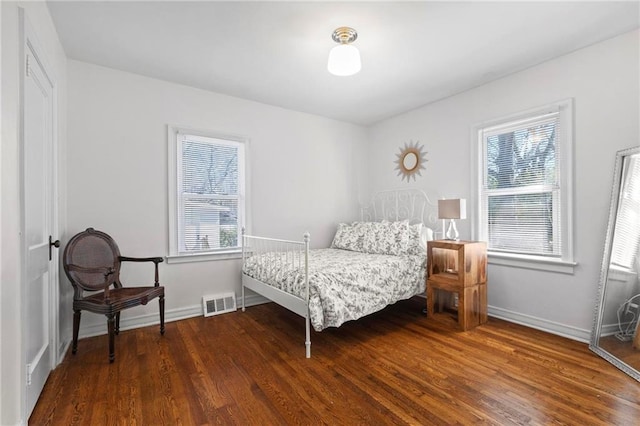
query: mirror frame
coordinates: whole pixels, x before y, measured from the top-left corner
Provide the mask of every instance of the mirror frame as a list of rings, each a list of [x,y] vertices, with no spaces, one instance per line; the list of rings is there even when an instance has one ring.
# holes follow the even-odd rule
[[[424,147],[420,145],[418,141],[415,142],[411,141],[400,148],[400,153],[396,154],[396,161],[395,159],[397,175],[401,176],[401,180],[407,179],[408,183],[413,176],[414,182],[416,179],[416,175],[422,176],[421,170],[426,168],[424,163],[427,161],[426,156],[427,152],[422,150]],[[415,164],[412,168],[408,168],[405,163],[405,159],[410,155],[415,155]]]
[[[402,158],[402,167],[404,172],[407,173],[412,171],[416,169],[420,164],[419,157],[419,153],[415,151],[407,151]],[[407,164],[407,162],[410,157],[412,160],[413,166],[409,167]]]
[[[636,146],[628,149],[617,151],[616,156],[614,173],[611,193],[610,206],[606,235],[604,245],[604,250],[599,283],[597,300],[589,348],[591,350],[609,362],[635,379],[640,381],[640,372],[601,347],[599,345],[599,341],[602,330],[602,325],[605,305],[606,285],[609,275],[609,267],[611,256],[612,246],[616,223],[620,193],[622,185],[622,177],[624,161],[625,157],[640,153],[640,146]]]

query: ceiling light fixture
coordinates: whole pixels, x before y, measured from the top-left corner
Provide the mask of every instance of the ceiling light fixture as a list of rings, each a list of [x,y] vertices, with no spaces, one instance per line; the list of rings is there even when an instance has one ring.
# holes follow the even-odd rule
[[[349,43],[354,42],[357,38],[357,33],[353,28],[347,27],[340,27],[335,30],[332,35],[332,39],[340,45],[333,47],[329,54],[328,63],[328,71],[332,74],[339,76],[349,76],[358,73],[361,69],[361,61],[358,49]]]

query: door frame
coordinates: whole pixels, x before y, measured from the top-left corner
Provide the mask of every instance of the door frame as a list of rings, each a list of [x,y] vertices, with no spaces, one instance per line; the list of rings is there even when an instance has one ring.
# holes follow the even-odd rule
[[[42,69],[52,88],[51,143],[50,151],[47,156],[51,162],[50,176],[51,180],[50,191],[50,204],[51,214],[49,218],[49,234],[55,237],[59,236],[58,169],[58,98],[56,80],[54,70],[47,58],[33,26],[30,22],[24,8],[18,7],[20,44],[19,49],[19,124],[18,128],[20,168],[19,182],[20,186],[20,254],[21,258],[20,321],[21,345],[20,352],[21,388],[21,416],[25,423],[29,421],[26,404],[27,376],[28,372],[25,360],[26,352],[26,302],[28,296],[25,291],[27,276],[27,247],[25,236],[26,209],[25,204],[25,174],[24,129],[25,123],[24,112],[25,104],[24,91],[26,74],[28,70],[27,53],[31,53]],[[60,362],[59,343],[59,270],[59,251],[54,249],[49,266],[49,336],[50,352],[49,367],[51,371]]]

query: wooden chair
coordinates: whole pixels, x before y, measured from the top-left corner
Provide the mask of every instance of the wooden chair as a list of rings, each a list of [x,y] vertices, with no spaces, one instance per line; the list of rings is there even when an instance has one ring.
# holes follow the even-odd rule
[[[160,333],[164,335],[164,287],[159,285],[158,264],[164,261],[161,257],[141,258],[121,257],[119,249],[115,242],[110,236],[103,232],[89,228],[72,237],[64,250],[63,261],[64,270],[74,289],[74,296],[73,307],[74,312],[72,354],[76,353],[81,314],[81,310],[106,315],[109,335],[109,361],[113,362],[115,358],[114,351],[114,335],[119,333],[120,313],[124,309],[147,304],[149,300],[159,297]],[[120,278],[121,263],[126,261],[135,262],[153,262],[155,266],[155,281],[154,286],[141,287],[123,287]],[[93,293],[85,296],[84,291]]]

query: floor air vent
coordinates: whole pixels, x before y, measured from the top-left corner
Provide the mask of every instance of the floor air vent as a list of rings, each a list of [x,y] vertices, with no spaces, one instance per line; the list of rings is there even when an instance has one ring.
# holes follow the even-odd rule
[[[231,292],[229,293],[219,294],[217,295],[203,296],[203,302],[204,316],[206,317],[234,311],[236,310],[236,300],[235,293]]]

